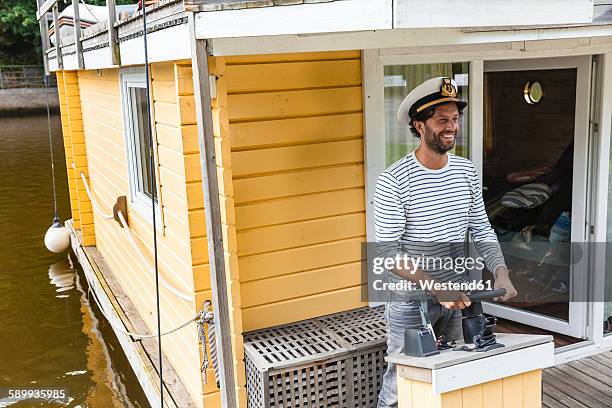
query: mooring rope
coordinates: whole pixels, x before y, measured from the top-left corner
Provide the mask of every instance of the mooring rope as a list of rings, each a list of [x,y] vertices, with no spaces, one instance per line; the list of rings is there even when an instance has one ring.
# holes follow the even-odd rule
[[[93,285],[86,274],[84,274],[88,284],[88,293],[92,294],[95,301],[98,305],[99,310],[114,330],[137,339],[149,339],[172,334],[186,327],[192,322],[196,322],[198,334],[202,349],[202,360],[201,371],[203,374],[203,380],[205,384],[207,383],[206,372],[210,365],[212,359],[212,363],[217,387],[219,387],[219,373],[216,346],[216,339],[214,319],[214,314],[210,309],[213,303],[209,300],[205,301],[201,310],[192,318],[172,329],[156,334],[143,334],[129,331],[115,324],[113,320],[109,317],[96,293],[93,289]],[[210,351],[211,359],[207,358]],[[204,335],[207,331],[208,336]]]
[[[50,155],[52,175],[53,198],[54,208],[54,223],[59,221],[57,204],[56,185],[55,174],[53,145],[52,138],[51,123],[49,103],[49,76],[45,74],[46,101],[46,107],[48,127],[48,132],[50,151]]]
[[[130,243],[138,255],[142,263],[152,270],[151,272],[155,273],[149,264],[141,250],[138,246],[134,237],[131,232],[124,215],[118,209],[117,214],[127,238]],[[80,173],[80,174],[84,184],[86,192],[95,211],[100,213],[99,215],[106,219],[114,219],[114,215],[105,214],[93,196],[93,195],[83,172]],[[163,286],[182,300],[191,303],[193,300],[193,296],[178,289],[164,278],[161,274],[160,279]]]
[[[100,216],[105,219],[109,220],[114,219],[114,214],[105,214],[102,209],[94,198],[89,186],[88,182],[83,172],[80,172],[80,175],[85,187],[86,192],[95,211]],[[76,169],[74,161],[71,166]]]

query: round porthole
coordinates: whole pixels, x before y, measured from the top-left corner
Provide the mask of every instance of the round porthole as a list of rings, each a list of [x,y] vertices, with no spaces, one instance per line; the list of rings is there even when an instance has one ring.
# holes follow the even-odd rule
[[[537,81],[529,81],[525,84],[524,91],[524,95],[525,101],[529,104],[535,104],[540,102],[544,95],[544,92],[541,84]]]

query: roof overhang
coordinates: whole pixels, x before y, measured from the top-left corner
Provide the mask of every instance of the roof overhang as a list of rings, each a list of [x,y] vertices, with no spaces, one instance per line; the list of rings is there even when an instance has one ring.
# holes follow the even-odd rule
[[[593,18],[593,0],[460,0],[368,0],[286,1],[287,5],[274,5],[279,2],[257,0],[230,3],[232,8],[219,6],[196,14],[196,38],[203,39],[280,35],[326,33],[407,28],[411,29],[498,26],[523,26],[591,23]]]

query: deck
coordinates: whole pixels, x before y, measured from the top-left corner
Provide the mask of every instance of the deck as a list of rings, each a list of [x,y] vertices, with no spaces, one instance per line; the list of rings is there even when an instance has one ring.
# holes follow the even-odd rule
[[[542,376],[542,407],[559,408],[569,407],[576,408],[607,408],[612,406],[612,350],[603,353],[545,369]]]

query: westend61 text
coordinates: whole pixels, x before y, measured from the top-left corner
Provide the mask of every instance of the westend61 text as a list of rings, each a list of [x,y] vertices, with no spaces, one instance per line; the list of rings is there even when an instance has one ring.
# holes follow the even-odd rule
[[[409,291],[413,290],[436,291],[461,291],[465,292],[487,290],[492,290],[493,288],[490,281],[451,282],[419,281],[415,282],[404,280],[393,282],[384,282],[381,280],[373,280],[372,285],[373,289],[377,291]]]
[[[414,274],[417,269],[428,270],[453,270],[458,273],[463,273],[474,268],[481,269],[485,267],[484,259],[480,257],[473,258],[471,257],[429,257],[425,256],[417,257],[408,256],[407,254],[398,254],[393,257],[374,257],[372,263],[372,272],[376,274],[381,274],[388,270],[403,270],[408,272]]]

